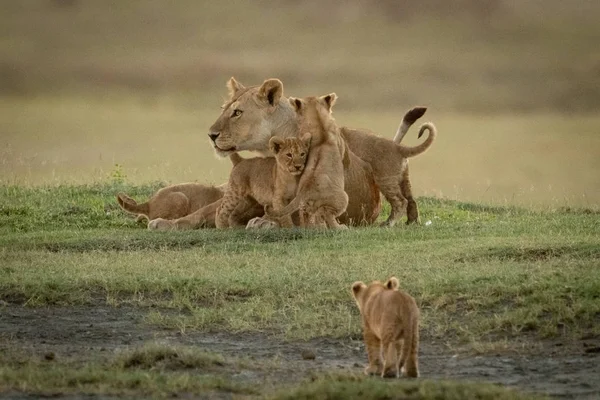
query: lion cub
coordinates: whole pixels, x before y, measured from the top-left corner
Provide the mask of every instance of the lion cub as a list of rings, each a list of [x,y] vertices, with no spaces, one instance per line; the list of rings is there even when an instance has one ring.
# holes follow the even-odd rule
[[[337,98],[336,93],[320,97],[294,98],[289,99],[299,118],[300,131],[304,137],[309,134],[312,138],[310,152],[304,174],[300,179],[296,196],[288,205],[279,211],[267,209],[267,216],[273,218],[280,218],[300,209],[302,215],[308,216],[308,226],[314,226],[319,221],[324,221],[328,228],[345,228],[345,225],[339,224],[336,218],[345,212],[348,204],[348,196],[344,190],[344,162],[348,162],[347,148],[338,128],[331,114],[331,110]]]
[[[419,377],[417,356],[419,341],[419,311],[414,298],[398,289],[399,283],[397,278],[391,277],[384,285],[379,281],[374,281],[368,285],[361,282],[355,282],[352,286],[352,293],[360,311],[362,319],[364,340],[368,355],[369,365],[365,370],[366,375],[380,373],[382,377],[389,376],[399,377],[402,369],[407,377]]]
[[[231,172],[227,189],[217,213],[216,224],[217,228],[223,228],[236,226],[240,227],[244,226],[239,220],[238,216],[251,205],[257,203],[264,207],[271,205],[277,209],[283,208],[295,195],[298,183],[304,170],[310,147],[311,138],[289,138],[271,137],[269,144],[269,149],[276,157],[243,159],[236,153],[229,155],[235,165]],[[278,219],[279,225],[283,227],[293,227],[292,219],[290,215]]]
[[[217,187],[204,185],[197,183],[185,183],[168,186],[159,190],[146,202],[138,204],[135,200],[123,193],[117,194],[117,202],[122,209],[130,213],[137,215],[136,221],[149,220],[153,220],[157,218],[170,219],[175,219],[183,217],[195,211],[220,199],[224,195],[226,185],[222,185]]]

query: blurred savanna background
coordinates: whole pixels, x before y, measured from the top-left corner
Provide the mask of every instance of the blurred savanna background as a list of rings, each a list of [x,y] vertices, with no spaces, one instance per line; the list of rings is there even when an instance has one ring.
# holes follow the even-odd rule
[[[600,2],[591,0],[422,0],[270,1],[126,0],[1,0],[0,9],[0,184],[30,185],[85,184],[118,178],[134,184],[154,181],[223,183],[230,169],[229,161],[215,159],[207,137],[208,128],[219,115],[227,91],[224,84],[232,76],[249,86],[275,76],[284,82],[284,95],[305,96],[336,92],[340,98],[333,113],[340,125],[366,128],[391,139],[404,112],[415,104],[430,107],[423,120],[437,123],[439,138],[429,152],[411,161],[412,179],[416,194],[479,202],[519,204],[534,207],[580,206],[598,208],[600,199]],[[416,129],[412,128],[403,143],[417,144]]]

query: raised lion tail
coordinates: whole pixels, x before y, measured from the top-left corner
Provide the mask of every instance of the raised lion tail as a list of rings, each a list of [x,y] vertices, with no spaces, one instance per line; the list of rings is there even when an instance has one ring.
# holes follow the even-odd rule
[[[117,201],[121,208],[126,211],[132,213],[136,214],[140,214],[148,216],[149,212],[149,203],[147,202],[139,204],[134,200],[125,194],[120,192],[117,196]]]
[[[414,157],[423,153],[428,150],[434,141],[437,134],[437,130],[434,124],[430,122],[428,122],[421,125],[418,136],[419,139],[425,131],[428,130],[428,136],[424,142],[416,146],[410,147],[401,145],[397,145],[397,149],[402,156],[406,158]]]
[[[418,119],[424,115],[427,109],[426,107],[417,106],[407,111],[402,120],[399,126],[395,136],[393,140],[395,144],[400,144],[403,138],[406,134],[410,128]]]

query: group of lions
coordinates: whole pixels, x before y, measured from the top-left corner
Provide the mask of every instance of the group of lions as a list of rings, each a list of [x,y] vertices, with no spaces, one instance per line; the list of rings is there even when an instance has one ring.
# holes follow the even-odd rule
[[[419,221],[418,208],[412,194],[407,160],[426,151],[434,141],[437,131],[432,122],[420,126],[418,137],[428,130],[427,140],[414,147],[402,146],[401,141],[410,128],[427,110],[423,107],[414,107],[405,114],[393,140],[379,137],[368,131],[339,127],[332,116],[332,109],[337,99],[335,92],[321,97],[287,98],[283,96],[283,83],[277,79],[269,79],[259,86],[246,87],[231,77],[228,83],[229,98],[222,107],[222,113],[210,129],[209,138],[217,155],[230,158],[232,168],[228,183],[216,187],[190,183],[169,186],[159,190],[147,202],[140,204],[123,193],[117,194],[117,201],[123,209],[148,221],[148,230],[191,229],[205,227],[290,227],[294,226],[340,228],[374,223],[381,212],[381,193],[390,204],[391,213],[383,225],[393,226],[406,211],[408,225]],[[384,283],[374,281],[368,285],[356,281],[352,286],[352,294],[361,313],[364,338],[369,363],[364,373],[399,377],[402,370],[407,377],[418,377],[419,311],[414,298],[399,290],[399,281],[393,276]],[[254,151],[266,156],[246,159],[239,156],[238,151]]]
[[[381,211],[381,193],[390,204],[391,213],[383,225],[394,226],[406,211],[408,224],[419,222],[418,208],[412,193],[407,159],[427,151],[435,139],[437,131],[433,123],[425,123],[420,128],[418,137],[428,130],[427,140],[414,147],[400,145],[409,128],[427,111],[425,107],[414,107],[405,114],[393,140],[380,137],[368,131],[338,127],[332,116],[332,108],[338,97],[333,93],[322,97],[289,98],[283,97],[283,83],[277,79],[269,79],[259,86],[246,87],[231,77],[228,83],[229,98],[223,105],[221,115],[212,126],[208,136],[217,155],[230,158],[233,166],[228,183],[217,187],[191,183],[166,187],[154,194],[148,202],[140,204],[121,192],[117,197],[119,205],[125,210],[148,220],[148,229],[165,230],[207,227],[306,226],[324,226],[338,228],[347,225],[368,225],[374,223]],[[255,151],[267,157],[244,159],[238,155],[238,151]]]

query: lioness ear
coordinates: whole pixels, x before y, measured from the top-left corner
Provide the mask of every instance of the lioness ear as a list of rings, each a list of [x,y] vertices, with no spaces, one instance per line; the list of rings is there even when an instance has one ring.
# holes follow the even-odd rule
[[[323,100],[328,110],[330,112],[337,99],[337,95],[334,93],[332,93],[324,96],[320,96],[320,100]]]
[[[289,101],[290,103],[296,112],[296,113],[300,113],[302,109],[303,105],[302,100],[297,98],[291,97],[290,96]]]
[[[280,99],[283,94],[283,86],[282,82],[278,79],[269,79],[264,81],[262,85],[259,89],[259,96],[267,101],[269,105],[274,106],[278,103]]]
[[[227,87],[229,91],[230,98],[234,98],[232,97],[239,91],[244,89],[246,88],[233,77],[231,77],[229,81],[227,83]]]
[[[276,155],[278,154],[282,147],[284,143],[284,139],[283,139],[279,137],[275,136],[270,139],[269,144],[269,148],[272,153]]]
[[[361,291],[365,288],[366,288],[366,286],[363,282],[359,281],[358,281],[354,283],[353,282],[352,288],[353,296],[356,298],[360,292]]]
[[[399,286],[399,282],[397,278],[395,277],[390,277],[386,283],[385,286],[387,289],[396,290]]]

